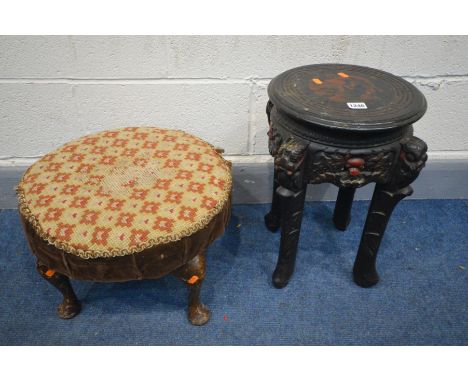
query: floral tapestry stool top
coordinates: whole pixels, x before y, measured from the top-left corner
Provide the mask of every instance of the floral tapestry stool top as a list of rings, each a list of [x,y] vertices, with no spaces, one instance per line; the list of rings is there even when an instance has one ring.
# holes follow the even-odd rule
[[[205,250],[223,232],[229,221],[232,183],[230,163],[224,160],[214,147],[196,137],[181,131],[147,127],[133,127],[96,133],[69,143],[43,157],[27,170],[17,188],[20,214],[31,249],[37,258],[37,267],[40,274],[63,294],[64,300],[59,306],[59,315],[63,318],[73,318],[80,310],[80,304],[70,285],[69,278],[74,279],[109,282],[156,278],[172,273],[185,282],[189,288],[189,321],[199,326],[207,322],[210,312],[200,301],[199,295],[205,272]]]

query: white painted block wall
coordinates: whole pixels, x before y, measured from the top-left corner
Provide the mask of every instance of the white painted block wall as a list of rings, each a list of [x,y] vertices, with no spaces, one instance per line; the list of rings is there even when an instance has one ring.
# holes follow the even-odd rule
[[[0,165],[27,164],[67,141],[92,132],[123,126],[152,125],[187,130],[222,148],[236,160],[264,161],[267,157],[266,88],[271,78],[283,71],[299,65],[330,62],[358,64],[383,69],[405,78],[416,85],[427,97],[429,108],[424,118],[414,126],[416,134],[428,143],[433,158],[468,158],[468,36],[150,36],[93,37],[89,36],[2,36],[0,40]]]

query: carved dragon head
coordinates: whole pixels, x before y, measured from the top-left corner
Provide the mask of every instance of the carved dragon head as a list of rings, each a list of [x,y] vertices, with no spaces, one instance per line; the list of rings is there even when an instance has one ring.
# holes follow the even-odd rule
[[[304,149],[305,149],[304,145],[300,144],[293,139],[289,139],[289,140],[282,144],[279,150],[279,157],[275,160],[275,164],[282,169],[288,172],[295,172],[301,165],[304,159],[305,155]]]
[[[413,136],[414,137],[408,137],[401,141],[400,164],[400,171],[397,179],[397,183],[411,183],[417,177],[427,161],[427,146],[425,142],[418,138]]]

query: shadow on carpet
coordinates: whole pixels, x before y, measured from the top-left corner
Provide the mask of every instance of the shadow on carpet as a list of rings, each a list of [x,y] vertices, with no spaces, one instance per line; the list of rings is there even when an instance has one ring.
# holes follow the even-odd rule
[[[72,282],[83,305],[82,313],[70,321],[60,320],[56,314],[56,306],[61,300],[59,293],[36,273],[34,259],[27,246],[16,210],[0,210],[0,345],[468,345],[468,310],[467,299],[468,201],[463,200],[402,201],[393,214],[379,252],[378,267],[381,278],[379,285],[364,290],[352,282],[351,271],[369,202],[354,202],[352,223],[346,232],[336,231],[331,222],[334,203],[318,202],[306,204],[295,275],[286,289],[278,290],[271,285],[271,275],[276,262],[280,235],[268,232],[263,225],[263,215],[268,211],[269,205],[235,205],[230,225],[225,235],[217,240],[208,251],[207,276],[202,292],[202,298],[212,311],[211,321],[203,327],[190,326],[186,318],[186,288],[171,275],[158,280],[115,283]]]

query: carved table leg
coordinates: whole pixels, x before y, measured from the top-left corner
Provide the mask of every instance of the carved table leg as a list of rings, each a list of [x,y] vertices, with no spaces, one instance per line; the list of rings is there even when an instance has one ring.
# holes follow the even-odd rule
[[[275,166],[274,172],[273,191],[271,209],[269,213],[266,214],[264,218],[265,224],[268,230],[272,232],[276,232],[279,228],[281,224],[281,197],[276,192],[279,186],[278,177],[278,171]]]
[[[200,293],[205,274],[205,254],[203,253],[198,255],[177,270],[172,273],[187,285],[189,289],[188,308],[188,320],[194,325],[203,325],[208,322],[211,314],[208,308],[200,301]]]
[[[354,282],[362,287],[370,287],[376,284],[379,279],[375,266],[377,254],[384,232],[393,210],[399,201],[412,194],[413,190],[410,186],[399,189],[392,190],[384,185],[377,184],[373,196],[367,217],[353,270]]]
[[[307,187],[305,184],[299,192],[293,192],[280,186],[277,191],[282,196],[282,208],[281,231],[280,251],[276,267],[272,279],[274,286],[278,288],[282,288],[286,286],[294,271],[297,250],[300,233],[303,211]]]
[[[40,275],[47,281],[61,292],[63,296],[63,301],[58,307],[58,314],[60,318],[65,319],[71,319],[79,313],[81,309],[81,305],[73,290],[68,278],[65,276],[39,263],[37,263],[37,269]]]
[[[358,252],[353,269],[354,282],[363,287],[369,287],[376,284],[379,278],[375,268],[376,256],[387,224],[393,210],[399,201],[412,194],[413,190],[410,185],[418,176],[427,159],[427,146],[425,142],[416,137],[405,137],[401,142],[401,150],[398,163],[394,171],[391,181],[387,184],[377,184],[375,188],[369,211],[367,217]]]
[[[350,217],[353,200],[355,192],[355,188],[341,188],[340,186],[339,190],[333,216],[333,221],[336,228],[343,231],[346,229],[350,222]]]

